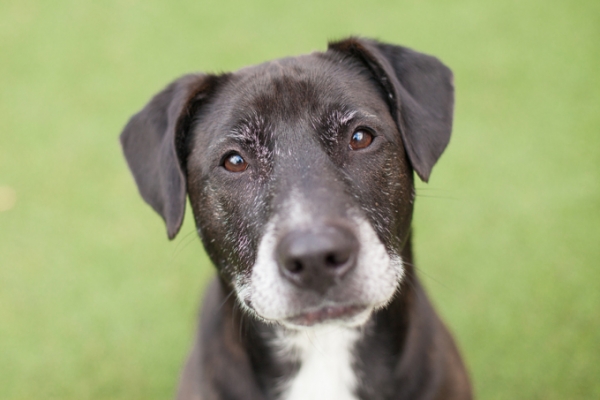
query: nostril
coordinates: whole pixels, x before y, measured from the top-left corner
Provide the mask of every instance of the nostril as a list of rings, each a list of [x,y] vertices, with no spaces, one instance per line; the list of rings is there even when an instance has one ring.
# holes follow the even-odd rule
[[[333,268],[337,268],[347,263],[350,257],[350,254],[332,253],[328,253],[325,257],[325,265],[328,267]]]
[[[289,262],[288,262],[286,266],[287,270],[292,273],[297,274],[302,272],[304,268],[302,262],[298,260],[293,260]]]
[[[335,254],[328,254],[325,258],[325,262],[327,266],[331,267],[335,267],[337,264],[337,258]]]

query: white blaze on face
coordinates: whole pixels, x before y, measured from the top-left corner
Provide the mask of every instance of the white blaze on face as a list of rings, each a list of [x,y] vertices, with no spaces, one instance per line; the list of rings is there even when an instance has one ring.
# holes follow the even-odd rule
[[[293,195],[288,207],[283,208],[289,212],[281,213],[269,222],[259,245],[256,261],[249,275],[235,282],[236,293],[242,303],[250,302],[255,313],[261,318],[274,322],[280,322],[284,319],[306,311],[303,307],[302,301],[304,297],[302,291],[291,283],[281,275],[276,258],[276,247],[280,236],[278,230],[283,226],[287,230],[306,229],[315,223],[310,211],[298,197]],[[349,223],[353,225],[360,246],[355,269],[348,275],[341,286],[333,289],[349,294],[345,298],[346,304],[337,304],[326,299],[324,305],[364,305],[369,307],[368,312],[359,316],[361,323],[365,323],[373,310],[384,306],[391,300],[401,281],[404,270],[400,256],[389,253],[371,225],[358,211],[352,211]],[[357,325],[354,320],[350,325]]]

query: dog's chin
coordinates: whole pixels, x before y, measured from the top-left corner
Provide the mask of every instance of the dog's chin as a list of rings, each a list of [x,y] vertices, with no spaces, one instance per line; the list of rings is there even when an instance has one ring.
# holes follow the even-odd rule
[[[340,305],[336,306],[325,306],[318,308],[305,311],[283,319],[276,322],[287,328],[297,330],[303,330],[312,328],[317,326],[330,325],[349,327],[358,327],[363,325],[369,320],[374,308],[366,305]]]

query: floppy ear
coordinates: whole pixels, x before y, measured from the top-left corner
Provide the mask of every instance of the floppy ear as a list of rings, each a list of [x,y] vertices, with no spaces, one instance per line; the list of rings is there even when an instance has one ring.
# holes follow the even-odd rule
[[[454,98],[453,76],[451,70],[434,57],[417,52],[404,47],[386,44],[366,39],[350,38],[345,40],[329,44],[329,49],[357,58],[367,66],[385,91],[392,115],[397,122],[412,167],[423,181],[427,182],[433,167],[449,142],[452,126]]]
[[[179,231],[184,217],[186,197],[186,185],[185,168],[186,136],[192,124],[194,115],[200,106],[215,89],[218,76],[197,74],[184,76],[176,80],[159,93],[139,112],[131,118],[121,134],[120,139],[124,154],[142,197],[165,221],[169,239],[173,239]]]

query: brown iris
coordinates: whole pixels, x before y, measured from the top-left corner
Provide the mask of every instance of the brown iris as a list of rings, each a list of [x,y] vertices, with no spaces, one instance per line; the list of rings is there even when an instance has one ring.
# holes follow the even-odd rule
[[[367,147],[372,143],[373,139],[373,135],[366,130],[362,129],[357,129],[352,135],[350,143],[351,150],[358,150],[363,149]]]
[[[224,159],[223,166],[228,171],[236,173],[245,171],[248,167],[248,163],[237,153],[231,153]]]

